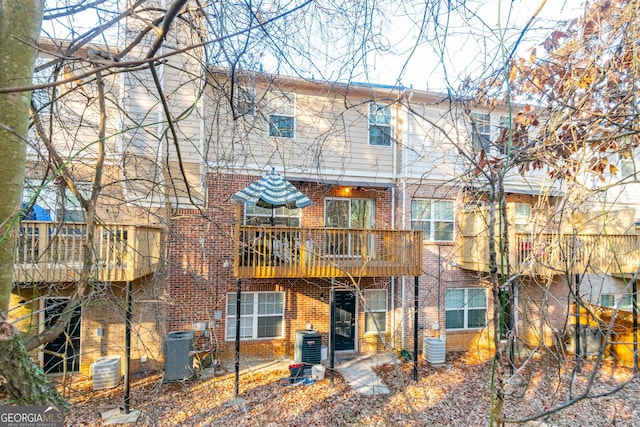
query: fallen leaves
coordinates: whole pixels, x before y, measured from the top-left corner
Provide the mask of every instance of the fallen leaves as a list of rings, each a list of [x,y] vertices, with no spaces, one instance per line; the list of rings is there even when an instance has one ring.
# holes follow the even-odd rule
[[[329,385],[328,372],[324,380],[308,385],[285,385],[281,380],[290,374],[286,369],[248,372],[241,375],[239,399],[234,399],[234,373],[228,373],[176,383],[162,384],[159,373],[137,378],[131,384],[131,407],[141,411],[138,426],[322,426],[353,426],[488,425],[491,397],[491,362],[473,360],[463,353],[449,353],[445,366],[437,367],[419,361],[419,382],[414,382],[412,364],[385,365],[374,369],[391,390],[391,394],[372,397],[358,394],[349,387],[338,373],[334,373],[334,388]],[[581,373],[571,379],[571,362],[561,369],[547,360],[537,359],[524,366],[506,387],[506,416],[513,418],[526,417],[559,404],[585,387],[593,362],[585,361]],[[634,380],[623,391],[593,399],[586,399],[543,419],[549,425],[640,425],[640,396],[638,383]],[[122,404],[123,388],[92,392],[90,378],[77,376],[65,389],[74,406],[67,419],[67,426],[99,426],[105,424],[99,413]],[[633,377],[631,369],[609,363],[599,369],[593,393],[602,393]]]

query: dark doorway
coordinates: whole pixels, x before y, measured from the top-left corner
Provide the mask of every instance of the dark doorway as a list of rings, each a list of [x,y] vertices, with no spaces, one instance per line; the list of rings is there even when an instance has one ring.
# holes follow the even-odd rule
[[[355,336],[356,304],[355,293],[352,291],[335,291],[335,351],[355,350]]]
[[[78,371],[80,367],[79,363],[80,349],[80,338],[81,308],[77,306],[65,330],[52,341],[45,345],[44,350],[44,371],[47,373],[57,373]],[[45,305],[45,328],[54,324],[61,314],[66,308],[68,299],[62,298],[47,298]]]

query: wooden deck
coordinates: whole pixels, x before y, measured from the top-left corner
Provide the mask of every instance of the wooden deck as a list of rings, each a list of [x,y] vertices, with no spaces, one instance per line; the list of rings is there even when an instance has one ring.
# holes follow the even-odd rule
[[[14,282],[20,283],[39,282],[73,282],[79,279],[83,264],[82,245],[86,235],[87,225],[80,223],[56,223],[37,221],[21,221],[14,268]],[[159,264],[160,258],[162,228],[120,224],[103,224],[96,227],[93,249],[94,259],[93,278],[102,281],[129,281],[153,273]]]
[[[422,274],[422,232],[386,230],[282,227],[239,226],[236,242],[234,271],[237,278],[323,278],[352,276],[357,277],[410,276]]]
[[[590,230],[590,232],[580,233],[545,232],[537,233],[519,233],[509,231],[509,250],[507,256],[513,272],[517,271],[529,275],[550,275],[566,273],[572,274],[577,272],[604,273],[615,275],[628,275],[635,272],[640,262],[640,236],[631,232],[627,234],[611,234]],[[458,252],[457,264],[464,269],[489,272],[489,241],[484,213],[479,211],[465,213],[459,217]],[[501,242],[497,240],[492,243],[497,254],[501,253]],[[500,271],[501,261],[498,256],[498,268]]]

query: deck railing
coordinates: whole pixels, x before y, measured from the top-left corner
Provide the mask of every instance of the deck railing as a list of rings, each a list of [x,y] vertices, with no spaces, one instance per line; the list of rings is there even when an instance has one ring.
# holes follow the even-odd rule
[[[512,226],[508,236],[508,260],[513,272],[521,272],[528,275],[551,275],[565,273],[605,273],[621,275],[635,272],[640,262],[640,235],[632,234],[610,234],[545,232],[535,233],[515,232]],[[505,243],[497,235],[493,242],[489,241],[486,220],[486,213],[480,210],[464,212],[459,218],[458,253],[457,264],[462,268],[471,270],[488,272],[490,243],[498,255],[497,260],[498,271],[506,264],[506,259],[499,258]]]
[[[57,223],[38,221],[21,221],[15,261],[14,282],[66,282],[79,280],[83,266],[83,245],[87,232],[87,225],[82,223]],[[128,281],[150,274],[157,268],[160,258],[162,228],[121,224],[102,224],[96,226],[92,250],[92,279],[103,281]]]
[[[239,278],[269,278],[338,277],[353,276],[362,277],[421,275],[422,249],[422,232],[415,231],[288,227],[239,226],[236,242],[235,259],[235,275]]]

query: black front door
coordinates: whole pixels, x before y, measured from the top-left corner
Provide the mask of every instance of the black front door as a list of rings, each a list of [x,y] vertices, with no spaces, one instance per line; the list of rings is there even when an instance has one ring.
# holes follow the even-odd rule
[[[351,291],[335,291],[335,351],[346,350],[355,350],[355,336],[356,304],[355,293]]]
[[[72,316],[64,331],[57,336],[54,340],[45,345],[44,350],[44,371],[47,373],[57,373],[79,371],[80,339],[80,331],[81,309],[77,306]],[[58,298],[47,298],[45,310],[45,327],[52,326],[66,308],[68,299]]]

